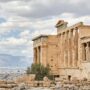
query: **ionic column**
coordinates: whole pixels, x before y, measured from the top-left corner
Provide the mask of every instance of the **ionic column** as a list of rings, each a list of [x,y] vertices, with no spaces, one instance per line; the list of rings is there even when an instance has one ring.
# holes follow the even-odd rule
[[[66,60],[65,58],[66,62],[66,67],[68,67],[68,32],[66,32],[66,39],[65,43],[66,47]]]
[[[46,45],[42,45],[41,48],[41,56],[42,66],[43,64],[46,68],[47,64],[49,64],[49,62],[47,56],[48,55],[47,50],[47,46]]]
[[[89,61],[89,43],[86,43],[86,60]]]
[[[86,59],[85,53],[86,54],[84,42],[81,46],[83,47],[81,47],[82,49],[82,60],[85,61]]]
[[[78,64],[78,29],[76,27],[75,32],[75,42],[74,40],[75,44],[75,66],[79,65]]]
[[[63,47],[64,49],[63,44],[63,34],[61,34],[61,64],[63,68],[64,64],[64,54]]]
[[[72,62],[73,60],[72,64],[73,62],[73,67],[75,67],[75,30],[73,28],[72,34],[73,32],[72,43],[72,48],[73,46],[72,51]]]
[[[67,67],[67,32],[65,32],[65,33],[64,37],[65,35],[64,42],[64,66]]]
[[[39,63],[41,63],[41,46],[38,47],[39,51]]]
[[[65,39],[65,33],[63,33],[63,59],[64,67],[66,67],[66,62],[65,64],[66,61],[66,57],[65,59],[66,55],[66,48],[65,41],[66,37]]]
[[[72,66],[73,68],[73,60],[74,62],[73,55],[73,43],[74,45],[73,40],[73,28],[71,31],[71,58],[72,62],[71,60]]]
[[[37,63],[37,53],[36,48],[33,49],[34,53],[34,63]]]
[[[39,64],[39,48],[37,46],[37,64]]]
[[[68,67],[70,67],[70,32],[68,32]]]
[[[73,32],[73,67],[77,67],[78,63],[78,29],[74,29]]]
[[[89,49],[89,55],[88,53],[89,59],[90,62],[90,42],[88,42],[88,47],[89,47],[88,51]]]
[[[72,38],[73,34],[71,30],[69,32],[69,49],[70,55],[70,59],[69,63],[72,68]]]
[[[61,65],[61,33],[58,37],[58,66],[60,69]]]

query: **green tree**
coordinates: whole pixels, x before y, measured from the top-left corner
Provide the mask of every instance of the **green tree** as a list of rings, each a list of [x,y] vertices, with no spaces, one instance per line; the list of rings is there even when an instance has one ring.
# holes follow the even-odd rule
[[[32,64],[31,67],[32,68],[28,67],[26,73],[29,74],[35,74],[36,76],[36,78],[34,79],[39,80],[44,80],[42,79],[46,76],[50,79],[54,78],[52,77],[54,76],[50,75],[50,70],[49,66],[45,67],[43,65],[39,64]]]

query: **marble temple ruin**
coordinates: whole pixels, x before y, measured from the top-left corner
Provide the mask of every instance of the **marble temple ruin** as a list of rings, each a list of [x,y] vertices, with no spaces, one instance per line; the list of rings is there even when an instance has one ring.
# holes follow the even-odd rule
[[[56,25],[55,27],[57,28],[57,35],[41,35],[37,37],[33,38],[33,43],[34,59],[34,63],[40,63],[46,67],[47,66],[49,66],[51,70],[51,73],[56,77],[61,77],[70,79],[77,78],[79,79],[86,78],[90,79],[90,25],[84,25],[83,22],[76,23],[75,25],[69,27],[67,26],[68,22],[66,22],[63,20],[59,20]]]

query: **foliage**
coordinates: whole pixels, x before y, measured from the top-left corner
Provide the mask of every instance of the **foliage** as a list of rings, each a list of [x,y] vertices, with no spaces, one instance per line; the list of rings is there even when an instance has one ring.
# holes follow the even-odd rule
[[[43,80],[43,79],[46,75],[49,79],[53,79],[53,77],[54,76],[50,75],[50,70],[48,66],[46,67],[42,66],[44,65],[38,64],[32,64],[30,69],[30,67],[28,67],[26,72],[28,73],[26,74],[35,74],[36,76],[36,78],[34,79],[39,80]]]

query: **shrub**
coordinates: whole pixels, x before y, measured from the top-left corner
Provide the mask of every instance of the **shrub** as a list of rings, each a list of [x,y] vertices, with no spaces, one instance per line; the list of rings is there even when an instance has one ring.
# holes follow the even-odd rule
[[[29,74],[35,74],[36,76],[35,80],[43,80],[43,79],[46,75],[49,79],[53,79],[53,77],[54,76],[50,75],[50,71],[49,66],[45,67],[43,65],[39,64],[32,64],[30,69],[30,67],[28,67],[26,73]]]

